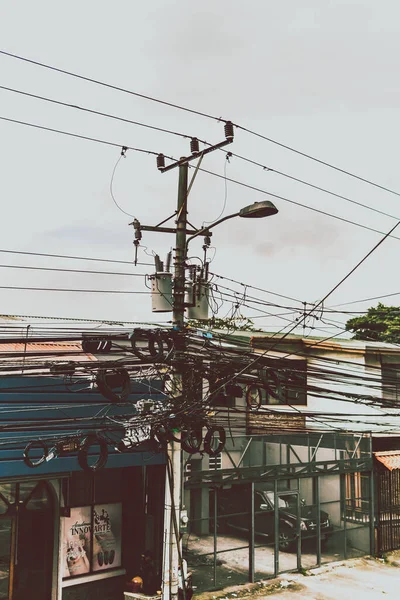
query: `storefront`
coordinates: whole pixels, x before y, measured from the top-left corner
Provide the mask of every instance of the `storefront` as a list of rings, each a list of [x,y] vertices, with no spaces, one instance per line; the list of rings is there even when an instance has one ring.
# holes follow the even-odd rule
[[[63,418],[78,419],[84,436],[86,423],[103,403],[110,414],[121,412],[122,408],[109,409],[109,404],[95,392],[59,395],[54,389],[58,385],[54,379],[51,391],[40,390],[38,378],[30,378],[30,388],[37,386],[37,392],[21,393],[28,387],[26,377],[22,385],[14,378],[2,377],[0,381],[0,402],[7,413],[0,436],[0,600],[99,600],[121,600],[126,582],[139,573],[142,554],[147,551],[151,557],[158,589],[160,584],[162,563],[165,468],[165,454],[149,448],[119,453],[110,441],[105,467],[96,471],[83,470],[76,451],[54,457],[51,450],[41,464],[31,468],[24,458],[24,449],[29,440],[43,440],[65,435],[65,425],[58,425],[54,415],[63,405]],[[39,414],[42,424],[47,418],[52,425],[51,433],[44,434],[30,421]],[[152,396],[148,390],[136,389],[137,398]],[[95,459],[100,449],[94,445],[92,451]],[[32,451],[32,457],[42,452],[41,447]],[[50,386],[46,377],[47,390]],[[20,432],[22,422],[25,428]]]

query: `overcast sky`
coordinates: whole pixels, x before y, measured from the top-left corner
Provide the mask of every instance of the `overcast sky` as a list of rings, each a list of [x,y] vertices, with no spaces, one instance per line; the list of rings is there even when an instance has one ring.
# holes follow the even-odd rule
[[[1,50],[226,119],[392,189],[400,192],[398,156],[400,89],[400,10],[398,2],[305,0],[204,1],[195,3],[173,1],[99,0],[59,2],[22,0],[2,3]],[[0,249],[133,261],[131,218],[117,209],[110,194],[111,177],[121,149],[0,121],[0,144],[2,217],[0,223]],[[321,298],[381,239],[378,234],[249,189],[200,172],[189,198],[189,220],[196,226],[231,213],[251,202],[272,199],[280,214],[261,221],[231,220],[214,231],[211,272],[309,303]],[[223,124],[0,55],[1,85],[190,135],[215,143],[224,139]],[[188,140],[0,90],[1,116],[179,157],[188,153]],[[171,316],[152,314],[149,295],[37,291],[0,289],[0,313],[139,321],[167,321]],[[232,152],[400,218],[399,197],[351,178],[238,129]],[[395,219],[378,214],[233,157],[228,164],[222,151],[205,157],[203,167],[264,190],[385,232],[395,224]],[[159,174],[153,156],[128,151],[115,170],[113,189],[118,205],[145,224],[157,224],[175,211],[178,170]],[[37,271],[0,267],[1,286],[131,291],[146,292],[144,277]],[[388,239],[328,301],[327,306],[400,291],[397,274],[398,239]],[[0,252],[0,264],[151,274],[152,267],[25,256]],[[164,257],[175,241],[164,234],[144,233],[139,260],[150,263],[153,250]],[[271,308],[257,303],[257,311],[244,307],[239,310],[265,329],[275,331],[289,322],[261,314]],[[246,292],[266,302],[298,307],[293,302],[248,288]],[[190,256],[202,256],[201,239],[192,243]],[[227,316],[231,306],[225,303],[217,316]],[[327,333],[336,331],[325,324],[313,322]],[[244,287],[218,281],[241,292]],[[361,311],[374,303],[355,305]],[[386,301],[395,305],[400,296]]]

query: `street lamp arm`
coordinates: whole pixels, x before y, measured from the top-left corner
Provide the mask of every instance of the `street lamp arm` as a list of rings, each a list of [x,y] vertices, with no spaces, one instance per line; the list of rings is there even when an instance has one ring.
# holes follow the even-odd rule
[[[196,237],[200,236],[201,235],[207,235],[207,232],[212,228],[216,226],[229,219],[239,216],[239,212],[223,217],[209,226],[198,230],[186,240],[186,248],[187,248],[190,241]]]

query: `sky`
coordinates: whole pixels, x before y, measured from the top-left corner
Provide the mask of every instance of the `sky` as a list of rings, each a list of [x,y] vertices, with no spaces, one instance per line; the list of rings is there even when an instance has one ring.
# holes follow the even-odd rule
[[[400,175],[398,157],[400,86],[400,9],[397,2],[296,0],[210,1],[198,3],[125,0],[57,3],[45,0],[2,3],[1,50],[155,98],[226,119],[273,140],[398,192],[394,195],[237,128],[229,150],[269,168],[263,168],[217,151],[205,157],[201,166],[218,174],[218,178],[199,171],[189,197],[189,221],[197,227],[257,201],[272,200],[280,213],[264,220],[231,219],[213,231],[210,272],[266,291],[257,290],[213,277],[216,316],[229,316],[235,308],[267,331],[288,330],[305,302],[312,303],[324,297],[383,236],[309,209],[311,207],[386,233],[400,217]],[[0,250],[99,258],[128,264],[31,256],[0,251],[0,314],[144,322],[169,322],[171,313],[153,313],[144,275],[153,273],[153,252],[164,258],[175,242],[172,235],[144,232],[137,267],[134,263],[132,217],[153,226],[174,213],[176,207],[178,170],[158,173],[154,156],[129,150],[121,159],[122,145],[178,157],[188,155],[190,140],[0,89],[0,116],[116,143],[114,147],[0,120],[1,201]],[[0,85],[218,143],[224,139],[223,123],[62,74],[0,54]],[[388,238],[326,302],[326,307],[400,291],[395,269],[399,240]],[[323,321],[309,318],[304,334],[338,335],[348,315],[323,314]],[[276,170],[391,215],[385,216],[279,175]],[[75,273],[9,268],[20,266],[117,272],[127,275]],[[236,291],[234,302],[220,302],[221,284]],[[202,257],[202,238],[191,243],[190,257]],[[256,191],[224,180],[224,176],[265,191]],[[374,302],[365,302],[349,308],[364,311]],[[94,290],[98,292],[56,292],[49,289]],[[400,295],[386,301],[396,305]],[[47,288],[42,291],[10,288]],[[285,308],[271,308],[273,302]],[[300,301],[288,300],[270,292]]]

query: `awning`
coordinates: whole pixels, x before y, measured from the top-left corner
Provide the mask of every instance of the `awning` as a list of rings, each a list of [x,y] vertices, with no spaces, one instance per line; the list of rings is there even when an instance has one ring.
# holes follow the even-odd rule
[[[391,471],[396,469],[400,469],[400,451],[396,450],[397,451],[375,452],[374,453],[375,458],[384,465],[387,469]]]

